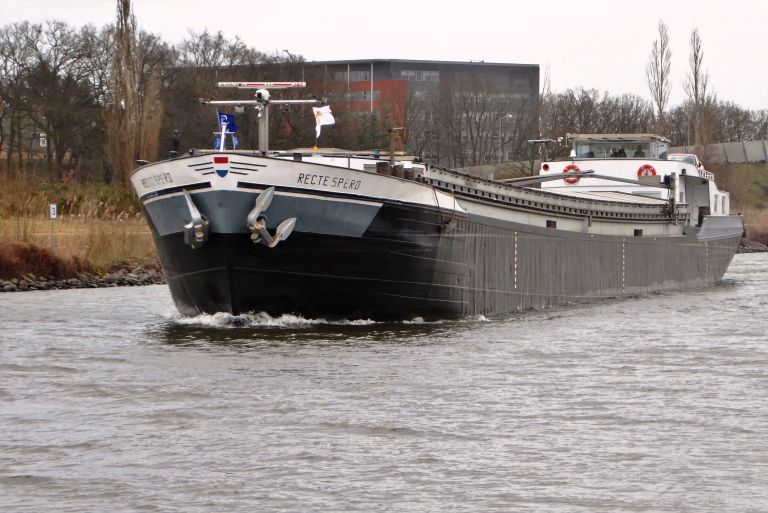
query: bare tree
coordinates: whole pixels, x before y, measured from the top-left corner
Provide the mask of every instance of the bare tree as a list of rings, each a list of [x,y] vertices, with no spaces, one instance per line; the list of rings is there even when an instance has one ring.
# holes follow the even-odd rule
[[[652,122],[653,114],[652,106],[643,98],[633,95],[610,96],[607,92],[601,93],[594,89],[576,88],[560,93],[551,93],[542,97],[541,136],[555,139],[568,133],[638,133],[647,131]],[[559,156],[567,155],[565,147],[551,149]]]
[[[28,115],[36,129],[47,134],[48,163],[55,162],[55,168],[50,169],[52,178],[62,179],[64,170],[63,160],[68,153],[70,169],[78,169],[80,151],[85,142],[85,134],[93,118],[98,116],[98,106],[95,102],[83,66],[84,57],[86,53],[80,31],[60,21],[47,21],[36,34],[30,33],[29,45],[34,56],[29,65],[26,83],[29,101]]]
[[[151,159],[155,157],[161,127],[163,110],[159,95],[161,83],[157,67],[153,67],[147,58],[152,52],[142,51],[158,42],[156,37],[137,33],[135,21],[130,0],[117,0],[117,22],[115,34],[116,45],[112,81],[112,103],[105,117],[107,136],[105,147],[106,159],[124,187],[129,187],[129,176],[138,158]]]
[[[705,106],[709,99],[707,95],[709,76],[703,67],[703,59],[704,55],[701,38],[698,29],[694,28],[691,34],[690,39],[689,73],[684,85],[685,90],[692,108],[692,121],[694,129],[694,144],[699,145],[708,142],[704,140],[704,136]]]
[[[752,138],[755,139],[764,140],[768,139],[768,110],[761,110],[759,111],[751,111],[751,117],[754,129]]]
[[[668,27],[660,20],[658,24],[658,39],[654,40],[650,58],[646,68],[646,79],[650,90],[653,103],[655,107],[655,114],[657,130],[663,131],[664,125],[664,113],[670,96],[671,88],[671,58],[672,54],[670,44]]]
[[[452,78],[441,81],[439,91],[431,101],[422,102],[411,116],[414,120],[413,127],[422,130],[418,135],[411,127],[411,136],[415,142],[421,141],[421,146],[412,142],[411,146],[423,150],[437,163],[460,167],[480,165],[504,160],[506,153],[522,153],[524,141],[536,132],[536,111],[530,103],[513,94],[501,92],[490,82],[478,80],[476,76],[459,74]]]
[[[3,112],[8,121],[8,128],[6,160],[6,172],[10,173],[13,166],[14,154],[18,160],[18,170],[23,171],[23,148],[22,133],[29,121],[28,113],[29,109],[26,86],[26,82],[30,67],[34,59],[34,55],[31,47],[28,43],[30,39],[35,39],[42,29],[40,25],[33,25],[25,21],[5,26],[0,31],[0,100],[4,103]]]

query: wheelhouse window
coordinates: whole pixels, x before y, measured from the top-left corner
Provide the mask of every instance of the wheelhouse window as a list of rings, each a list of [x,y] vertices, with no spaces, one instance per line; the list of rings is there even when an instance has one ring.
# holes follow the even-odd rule
[[[669,148],[669,144],[665,142],[661,141],[653,140],[651,143],[651,152],[650,157],[665,160],[667,159],[668,152]]]
[[[658,141],[643,141],[639,142],[623,141],[602,141],[580,140],[574,142],[574,149],[578,158],[591,158],[600,159],[623,158],[642,158],[667,159],[668,144]]]
[[[595,158],[599,159],[618,158],[642,158],[649,156],[650,146],[648,143],[640,143],[636,144],[623,142],[604,142],[580,141],[576,143],[576,153],[578,158]]]

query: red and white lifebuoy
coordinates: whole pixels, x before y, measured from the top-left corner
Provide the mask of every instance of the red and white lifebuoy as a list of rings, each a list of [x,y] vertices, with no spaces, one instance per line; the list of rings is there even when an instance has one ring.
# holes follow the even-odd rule
[[[644,164],[638,169],[637,174],[638,177],[649,176],[656,176],[656,171],[654,167],[652,165],[648,164]]]
[[[579,167],[574,164],[569,164],[563,169],[563,173],[570,174],[575,173],[579,173],[580,171]],[[567,176],[563,178],[565,182],[572,185],[578,183],[581,177],[575,176]]]

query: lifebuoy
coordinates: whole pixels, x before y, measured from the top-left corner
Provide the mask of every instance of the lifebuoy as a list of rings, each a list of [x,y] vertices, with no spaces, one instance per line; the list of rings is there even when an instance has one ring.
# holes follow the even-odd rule
[[[579,173],[580,171],[579,167],[574,164],[569,164],[563,169],[563,173],[569,174],[572,173]],[[579,183],[580,177],[574,176],[564,176],[564,181],[569,184],[574,184]]]
[[[638,177],[647,176],[656,176],[656,171],[654,167],[652,165],[648,164],[644,164],[638,169],[637,174]]]

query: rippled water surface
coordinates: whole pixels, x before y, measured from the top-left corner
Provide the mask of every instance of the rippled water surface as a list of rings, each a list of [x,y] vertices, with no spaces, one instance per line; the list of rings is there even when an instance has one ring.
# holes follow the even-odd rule
[[[709,290],[661,295],[522,314],[499,320],[474,319],[436,323],[329,323],[292,317],[273,318],[263,315],[178,318],[165,286],[0,294],[0,512],[215,511],[543,511],[547,512],[768,511],[768,255],[738,255],[722,285]]]

